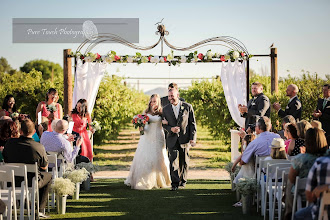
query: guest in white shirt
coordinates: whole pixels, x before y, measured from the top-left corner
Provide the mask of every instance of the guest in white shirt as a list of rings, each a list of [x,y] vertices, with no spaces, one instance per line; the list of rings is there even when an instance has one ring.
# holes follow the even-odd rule
[[[73,149],[68,138],[63,135],[67,131],[68,127],[68,122],[64,120],[60,120],[56,123],[55,130],[56,131],[50,132],[44,132],[41,137],[40,142],[40,143],[44,145],[46,151],[49,152],[61,152],[67,162],[71,163],[78,154],[82,141],[81,137],[76,141],[77,147],[76,145]]]

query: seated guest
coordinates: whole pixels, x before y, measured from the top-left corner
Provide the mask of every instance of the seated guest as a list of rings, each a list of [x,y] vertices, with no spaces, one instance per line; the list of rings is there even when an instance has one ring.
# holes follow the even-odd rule
[[[293,124],[290,123],[286,125],[286,129],[285,131],[287,135],[289,141],[290,140],[291,140],[288,145],[286,149],[287,154],[290,155],[292,154],[290,153],[294,150],[295,146],[302,146],[303,143],[302,142],[299,138],[296,126]]]
[[[308,174],[306,188],[305,187],[306,198],[312,205],[302,209],[295,213],[294,219],[299,220],[307,220],[318,219],[321,193],[328,191],[330,186],[330,155],[326,155],[326,156],[318,158],[313,165]],[[326,206],[328,209],[328,213],[330,213],[330,206]]]
[[[271,145],[269,146],[271,149],[270,156],[265,158],[265,160],[280,159],[287,159],[287,156],[285,150],[285,144],[283,139],[279,138],[274,138]]]
[[[7,122],[7,120],[1,125],[0,132],[0,162],[4,160],[3,159],[2,152],[7,141],[11,138],[18,138],[19,136],[19,132],[16,123],[12,121],[8,120]]]
[[[302,112],[302,105],[300,101],[297,96],[299,90],[296,84],[291,84],[287,87],[286,92],[286,97],[287,95],[290,99],[284,111],[283,109],[282,111],[281,106],[279,103],[274,103],[273,106],[276,111],[278,111],[278,115],[282,118],[288,115],[292,115],[298,122],[300,120]]]
[[[297,175],[301,178],[306,178],[310,169],[314,163],[317,158],[324,155],[328,149],[325,135],[323,131],[317,128],[309,128],[306,133],[305,146],[305,153],[302,153],[292,158],[291,161],[292,165],[289,172],[286,193],[286,203],[285,201],[286,210],[285,214],[286,218],[291,218],[291,213],[293,200],[291,192],[294,192],[294,186]]]
[[[281,138],[285,140],[287,139],[284,134],[285,128],[284,129],[285,124],[286,124],[290,123],[295,125],[296,123],[296,122],[295,118],[291,115],[288,115],[283,118],[282,119],[282,130],[281,130],[277,132],[281,137]]]
[[[60,120],[56,123],[55,130],[52,132],[44,132],[41,137],[40,142],[40,143],[44,145],[46,151],[49,152],[57,152],[62,153],[66,161],[70,163],[75,159],[79,152],[81,143],[82,143],[82,139],[77,140],[77,145],[73,150],[70,143],[64,136],[68,128],[68,122],[64,120]]]
[[[260,117],[256,124],[255,131],[257,135],[258,135],[256,139],[251,142],[246,148],[242,155],[240,162],[242,166],[241,170],[242,169],[245,169],[244,166],[248,166],[249,162],[254,159],[256,155],[261,156],[266,156],[270,155],[270,150],[269,146],[270,146],[274,138],[279,138],[281,137],[277,134],[270,132],[271,128],[271,121],[268,117],[264,116]],[[242,177],[246,174],[242,173]]]
[[[15,99],[14,99],[13,95],[7,95],[4,100],[3,102],[2,109],[0,112],[0,117],[5,116],[9,116],[13,113],[17,111],[15,103]]]
[[[309,122],[305,120],[302,120],[296,124],[297,131],[298,137],[294,142],[292,142],[293,145],[290,143],[288,151],[288,155],[293,156],[300,154],[300,147],[303,146],[304,146],[305,139],[305,135],[307,130],[312,127],[310,123]]]
[[[238,179],[243,178],[248,178],[246,177],[252,178],[254,174],[254,162],[255,161],[251,160],[248,166],[245,166],[241,168],[234,181],[234,183],[237,183]],[[243,139],[243,148],[242,146],[243,152],[244,152],[246,148],[256,137],[254,134],[247,134]],[[241,160],[242,155],[241,154],[235,161],[232,167],[232,172],[234,172],[236,168],[237,165]]]
[[[12,138],[8,140],[6,144],[3,153],[5,163],[21,163],[32,164],[37,163],[39,170],[38,181],[39,193],[40,209],[44,209],[46,206],[48,198],[48,194],[50,190],[52,175],[46,172],[41,172],[46,170],[48,166],[48,160],[46,152],[43,145],[34,141],[31,136],[35,133],[35,127],[33,122],[29,119],[26,119],[21,122],[21,136],[18,138]],[[33,176],[28,173],[29,185],[31,185],[32,179]],[[41,212],[38,216],[44,216]]]
[[[43,132],[47,131],[48,127],[48,121],[49,121],[47,117],[42,116],[42,120],[40,125],[37,124],[38,122],[36,121],[36,126],[35,124],[36,129],[36,133],[34,134],[32,138],[37,142],[40,142],[41,134],[42,136]]]

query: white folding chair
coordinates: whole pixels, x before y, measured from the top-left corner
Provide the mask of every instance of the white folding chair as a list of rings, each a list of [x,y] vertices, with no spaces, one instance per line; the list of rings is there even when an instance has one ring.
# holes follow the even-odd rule
[[[299,191],[305,191],[306,183],[307,185],[307,178],[299,178],[299,176],[297,176],[296,179],[294,195],[294,198],[292,208],[292,215],[291,219],[294,220],[294,216],[295,212],[301,210],[299,209],[303,208],[302,206],[302,197],[300,193],[299,195]],[[297,210],[296,208],[297,205]],[[308,205],[307,203],[306,205]]]
[[[275,179],[275,183],[273,197],[274,197],[273,204],[272,215],[272,219],[275,219],[275,214],[277,209],[277,216],[279,220],[281,219],[283,208],[282,203],[282,199],[284,195],[284,188],[286,184],[290,167],[286,168],[281,168],[277,167],[276,170]],[[279,180],[281,177],[281,183]],[[277,208],[276,210],[276,206],[277,204]]]
[[[26,204],[27,210],[27,216],[30,217],[30,208],[29,203],[30,205],[29,198],[28,184],[27,173],[27,169],[25,165],[21,166],[16,166],[9,164],[5,164],[0,166],[0,170],[7,171],[9,171],[13,170],[14,172],[14,176],[17,177],[23,177],[23,180],[20,187],[19,186],[15,187],[16,199],[20,201],[20,219],[23,220],[24,220],[24,215],[25,199],[27,202],[27,206]]]
[[[36,161],[35,164],[16,163],[6,163],[8,164],[16,166],[21,166],[25,165],[28,173],[33,173],[34,175],[33,179],[32,180],[32,186],[28,188],[30,195],[29,194],[31,201],[31,218],[34,220],[37,215],[37,219],[39,219],[39,197],[38,178],[38,166]]]
[[[1,200],[5,203],[7,207],[6,209],[7,220],[12,220],[13,218],[13,210],[14,212],[14,220],[17,220],[17,213],[16,200],[15,183],[14,174],[14,170],[9,171],[5,171],[1,170],[0,173],[0,182],[4,182],[4,186],[5,188],[7,187],[7,183],[11,183],[11,187],[8,188],[8,192],[6,189],[5,195],[2,194],[3,189],[0,188],[0,196]],[[3,216],[1,215],[0,215],[1,217]]]
[[[272,214],[273,206],[273,192],[275,185],[275,180],[273,183],[273,178],[277,178],[273,175],[276,173],[276,168],[289,168],[292,166],[291,165],[290,161],[285,160],[281,159],[277,159],[275,160],[270,160],[267,164],[266,172],[265,191],[265,195],[264,203],[265,201],[264,209],[263,214],[264,212],[264,220],[266,219],[267,203],[267,197],[269,198],[268,203],[269,219],[271,220],[273,213]]]
[[[261,200],[261,215],[264,216],[265,214],[265,203],[266,203],[265,199],[266,181],[265,182],[267,168],[267,164],[285,163],[285,160],[281,159],[279,159],[265,160],[265,158],[259,160],[259,165],[258,172],[257,174],[260,187],[261,196],[260,194]],[[286,162],[289,163],[289,161]]]
[[[329,191],[327,192],[323,192],[322,194],[319,210],[319,215],[318,220],[327,220],[329,219],[327,206],[329,207],[330,205],[330,193]]]
[[[51,155],[47,155],[48,159],[49,165],[51,164],[55,165],[54,166],[51,171],[52,175],[52,181],[54,181],[58,176],[58,171],[57,158],[57,154],[53,154]],[[52,191],[51,196],[51,204],[50,204],[54,209],[55,207],[55,192]],[[49,199],[47,203],[48,211],[49,212],[50,212]],[[49,168],[47,168],[47,172],[49,172]]]
[[[268,156],[260,156],[256,155],[255,164],[255,177],[257,180],[258,188],[256,192],[257,211],[258,213],[259,209],[260,193],[260,177],[261,173],[260,166],[260,161],[265,159]]]
[[[57,156],[57,160],[61,162],[59,164],[57,161],[57,168],[59,168],[58,172],[57,177],[63,177],[63,175],[66,169],[65,160],[63,156],[60,152],[46,152],[50,155],[55,155]]]

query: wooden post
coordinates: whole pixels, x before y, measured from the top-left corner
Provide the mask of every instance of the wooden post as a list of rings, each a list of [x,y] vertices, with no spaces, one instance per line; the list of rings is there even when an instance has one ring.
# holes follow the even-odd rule
[[[72,90],[72,58],[70,57],[69,56],[71,52],[71,49],[65,49],[63,52],[63,65],[64,85],[64,115],[67,115],[72,109],[72,99],[73,95]]]
[[[277,48],[271,48],[271,55],[270,53],[271,61],[271,93],[274,94],[278,94],[278,74],[277,57]]]

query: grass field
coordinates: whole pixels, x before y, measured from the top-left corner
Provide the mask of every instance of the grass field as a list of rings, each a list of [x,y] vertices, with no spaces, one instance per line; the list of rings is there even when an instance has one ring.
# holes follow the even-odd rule
[[[246,219],[262,219],[254,208],[251,215],[243,215],[241,209],[232,207],[232,205],[235,201],[235,195],[230,189],[229,181],[211,180],[191,180],[185,189],[173,192],[166,189],[159,189],[144,191],[132,190],[123,184],[123,179],[105,179],[92,183],[92,187],[90,191],[81,193],[80,200],[76,200],[68,199],[67,208],[67,213],[63,215],[54,214],[55,209],[51,214],[51,219],[91,219],[104,220],[113,218],[124,219],[162,219],[166,220],[173,219]]]
[[[230,182],[225,180],[189,180],[186,188],[173,192],[168,189],[157,189],[144,191],[132,190],[128,187],[124,185],[124,179],[97,179],[97,181],[92,183],[91,190],[87,192],[81,191],[80,200],[68,199],[67,208],[67,213],[59,216],[54,208],[50,214],[52,219],[93,219],[102,220],[114,218],[125,219],[162,219],[166,220],[179,219],[262,219],[254,210],[250,215],[243,215],[241,209],[232,207],[236,200],[236,194],[230,190]],[[95,146],[94,150],[95,154],[94,161],[100,165],[101,170],[120,171],[128,171],[138,143],[139,136],[137,131],[130,126],[121,133],[117,140],[111,141],[105,145]],[[221,141],[215,140],[209,135],[207,129],[198,127],[198,137],[197,146],[191,149],[190,169],[200,170],[206,173],[211,170],[218,172],[230,159],[230,147],[223,145]]]
[[[102,170],[128,170],[132,160],[138,143],[139,137],[138,131],[131,126],[128,126],[125,130],[121,132],[117,140],[110,141],[106,144],[99,146],[94,146],[94,162],[98,163]],[[209,134],[207,129],[200,126],[198,126],[197,146],[193,147],[190,151],[191,160],[190,161],[190,169],[199,169],[203,170],[212,168],[213,169],[222,168],[226,163],[230,161],[230,147],[223,145],[220,140],[214,140]]]

